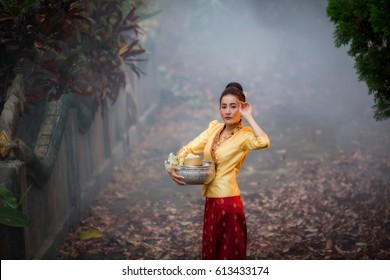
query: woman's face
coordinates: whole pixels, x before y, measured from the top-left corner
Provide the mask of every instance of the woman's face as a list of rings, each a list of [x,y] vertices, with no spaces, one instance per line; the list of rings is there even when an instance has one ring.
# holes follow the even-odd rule
[[[241,117],[239,110],[240,105],[239,100],[236,96],[232,95],[228,94],[230,95],[226,95],[222,98],[220,106],[220,110],[221,116],[225,124],[229,125],[238,123],[240,121]]]

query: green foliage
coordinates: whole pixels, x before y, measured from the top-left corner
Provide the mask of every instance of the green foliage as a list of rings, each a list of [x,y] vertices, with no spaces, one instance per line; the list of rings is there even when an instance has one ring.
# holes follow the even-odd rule
[[[22,26],[26,26],[26,19],[29,10],[30,10],[35,6],[37,1],[24,1],[10,0],[1,0],[0,3],[0,77],[0,102],[3,102],[5,98],[5,93],[7,88],[10,84],[15,76],[14,68],[20,57],[23,47],[26,43],[19,37],[15,34],[23,34]]]
[[[32,82],[29,88],[29,100],[42,98],[42,92],[46,92],[50,101],[60,98],[61,95],[73,92],[82,95],[88,95],[79,89],[76,83],[76,76],[80,69],[75,63],[78,58],[77,54],[66,57],[62,57],[50,58],[40,63],[39,69],[31,74]]]
[[[87,22],[88,18],[82,15],[83,11],[79,0],[50,1],[48,0],[41,1],[23,0],[18,1],[4,1],[0,7],[0,54],[3,59],[0,61],[1,96],[3,100],[7,88],[11,82],[16,72],[22,72],[27,79],[27,90],[32,89],[30,83],[34,83],[35,73],[41,71],[41,67],[46,60],[62,58],[71,54],[70,44],[77,42],[77,33],[84,29],[83,23]],[[44,88],[28,91],[26,95],[29,100],[32,97],[36,98],[38,93],[40,99],[46,98],[51,89],[42,87]],[[58,94],[58,89],[54,91]]]
[[[22,17],[24,17],[31,9],[39,4],[39,0],[27,0],[23,1],[17,0],[0,0],[0,4],[3,8],[5,12],[11,15]]]
[[[0,208],[0,223],[8,226],[19,227],[26,227],[30,225],[31,221],[27,216],[17,209],[21,204],[25,196],[28,192],[30,190],[31,186],[27,189],[18,203],[16,199],[10,191],[4,186],[0,184],[0,198],[5,201],[5,206]]]
[[[366,82],[370,94],[374,95],[374,116],[376,120],[384,120],[390,117],[390,13],[390,1],[384,0],[329,0],[327,9],[327,13],[330,19],[335,25],[335,30],[334,34],[336,46],[348,45],[349,49],[348,54],[355,59],[355,67],[358,74],[359,80]]]
[[[120,88],[125,82],[125,75],[123,65],[127,64],[139,77],[142,72],[136,65],[137,57],[145,51],[139,44],[140,29],[138,23],[142,18],[136,14],[136,2],[142,5],[144,1],[106,0],[81,1],[77,0],[63,0],[59,1],[49,0],[16,0],[8,1],[0,0],[0,79],[0,103],[5,101],[5,93],[17,71],[22,73],[27,80],[27,91],[26,95],[28,100],[57,99],[63,94],[72,93],[89,96],[97,108],[103,108],[106,98],[114,102],[119,94]]]
[[[77,48],[82,57],[80,63],[82,71],[80,86],[85,91],[93,93],[93,100],[95,105],[103,110],[104,108],[104,101],[108,99],[113,103],[116,99],[121,88],[125,83],[125,76],[123,64],[127,64],[139,77],[142,72],[134,63],[138,60],[134,57],[146,51],[139,44],[138,36],[140,27],[138,26],[139,16],[135,14],[136,7],[132,7],[127,13],[123,12],[123,0],[102,1],[96,0],[89,3],[88,12],[94,21],[90,24],[90,29],[89,33],[81,34],[81,39],[82,43]],[[84,84],[82,80],[94,80],[93,84]]]

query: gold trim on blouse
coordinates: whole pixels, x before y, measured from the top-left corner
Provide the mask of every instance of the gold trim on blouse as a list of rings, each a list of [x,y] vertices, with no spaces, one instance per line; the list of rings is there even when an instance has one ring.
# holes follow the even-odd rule
[[[234,128],[228,135],[222,138],[220,138],[220,136],[222,132],[226,127],[226,123],[215,136],[211,145],[210,153],[212,158],[215,163],[215,167],[217,162],[215,154],[216,150],[225,142],[238,132],[238,131],[244,127],[242,120],[240,120],[238,124]]]

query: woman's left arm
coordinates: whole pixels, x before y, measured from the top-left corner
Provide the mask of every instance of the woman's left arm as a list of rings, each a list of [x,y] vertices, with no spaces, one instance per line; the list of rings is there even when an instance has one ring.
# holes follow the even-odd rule
[[[250,103],[246,102],[240,102],[240,114],[252,129],[254,133],[255,136],[260,137],[266,137],[268,140],[268,136],[267,135],[252,116],[252,107]]]

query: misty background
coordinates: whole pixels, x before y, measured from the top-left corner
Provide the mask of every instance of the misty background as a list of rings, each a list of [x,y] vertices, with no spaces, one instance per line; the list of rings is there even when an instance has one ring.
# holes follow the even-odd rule
[[[326,14],[327,1],[299,0],[292,1],[250,0],[165,0],[151,2],[163,11],[156,20],[155,49],[152,53],[156,57],[161,89],[161,98],[154,122],[148,128],[147,136],[124,163],[115,167],[114,177],[89,221],[91,227],[95,220],[114,221],[112,214],[107,214],[109,207],[119,216],[116,233],[122,242],[131,242],[123,254],[124,243],[118,242],[119,258],[145,259],[198,259],[200,254],[203,202],[200,185],[177,186],[166,173],[163,163],[170,152],[175,152],[207,128],[210,121],[217,119],[221,121],[219,113],[219,98],[227,83],[234,81],[240,82],[248,93],[248,101],[252,104],[254,117],[269,136],[272,148],[250,152],[239,173],[238,178],[248,223],[248,255],[250,259],[366,259],[389,258],[389,197],[390,167],[388,142],[390,130],[388,121],[376,122],[373,117],[373,97],[368,95],[366,85],[358,80],[354,67],[354,60],[347,55],[348,47],[337,49],[334,45],[333,35],[334,27],[329,21]],[[93,245],[90,253],[84,251],[84,259],[95,255],[94,250],[102,246],[112,253],[111,240],[106,245],[103,238],[100,243]],[[78,235],[72,234],[65,245],[72,254]],[[111,199],[117,193],[120,199]]]
[[[159,68],[168,79],[166,89],[175,93],[163,98],[176,98],[191,95],[201,100],[201,107],[210,106],[215,118],[219,118],[218,105],[218,98],[227,83],[231,81],[239,81],[248,93],[248,101],[252,103],[255,117],[270,137],[272,144],[272,152],[267,150],[262,158],[271,159],[277,151],[285,157],[289,155],[303,158],[321,154],[332,157],[339,157],[341,153],[370,149],[377,144],[384,147],[390,132],[388,121],[375,122],[372,111],[373,97],[367,94],[367,88],[364,82],[359,82],[354,67],[354,60],[347,55],[348,48],[335,48],[333,36],[334,27],[326,15],[327,0],[310,1],[306,0],[288,1],[247,0],[239,1],[183,1],[167,0],[162,4],[163,12],[160,16],[161,23],[157,36]],[[191,139],[181,138],[178,134],[177,147]],[[210,118],[204,120],[203,127],[207,127]],[[390,154],[382,148],[382,156]],[[199,131],[194,131],[191,137],[196,136]]]

